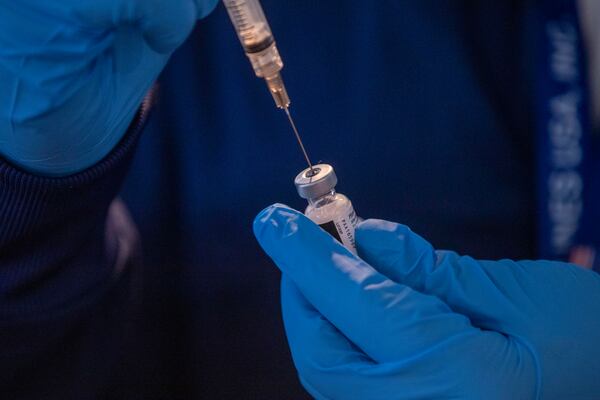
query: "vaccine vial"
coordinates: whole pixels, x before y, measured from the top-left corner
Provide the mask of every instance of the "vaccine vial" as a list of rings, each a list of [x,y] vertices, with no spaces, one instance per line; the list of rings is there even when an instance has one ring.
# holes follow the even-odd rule
[[[355,237],[355,228],[359,221],[351,202],[346,196],[335,191],[338,180],[333,167],[327,164],[318,164],[301,172],[295,179],[295,184],[299,195],[309,203],[305,211],[305,215],[340,242],[351,251],[356,254]]]

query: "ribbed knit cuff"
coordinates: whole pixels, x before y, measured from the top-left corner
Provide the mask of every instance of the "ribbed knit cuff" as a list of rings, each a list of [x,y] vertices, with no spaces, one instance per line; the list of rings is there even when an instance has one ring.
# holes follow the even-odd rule
[[[112,261],[106,253],[104,232],[108,207],[118,193],[149,112],[152,99],[151,93],[138,112],[127,133],[116,148],[98,164],[77,174],[62,178],[52,178],[36,176],[21,170],[0,159],[0,321],[62,309],[79,303],[102,287],[110,276]]]

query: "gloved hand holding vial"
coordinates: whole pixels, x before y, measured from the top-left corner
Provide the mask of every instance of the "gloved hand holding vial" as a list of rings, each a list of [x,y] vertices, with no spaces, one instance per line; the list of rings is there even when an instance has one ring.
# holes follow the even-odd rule
[[[273,205],[262,211],[254,221],[254,232],[259,242],[283,273],[281,289],[283,317],[289,344],[302,384],[317,399],[527,399],[593,399],[600,393],[600,347],[597,343],[600,326],[600,275],[566,263],[546,261],[477,260],[448,251],[436,251],[430,243],[403,225],[381,220],[366,220],[358,225],[356,231],[356,255],[317,226],[303,214],[282,205]]]

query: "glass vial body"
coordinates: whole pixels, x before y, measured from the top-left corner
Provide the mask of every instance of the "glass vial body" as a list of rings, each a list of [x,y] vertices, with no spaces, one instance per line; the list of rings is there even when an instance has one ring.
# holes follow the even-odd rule
[[[315,199],[308,199],[309,203],[305,211],[305,215],[340,242],[351,251],[356,253],[355,236],[355,228],[358,223],[358,219],[351,202],[345,195],[338,193],[333,189],[330,193]]]

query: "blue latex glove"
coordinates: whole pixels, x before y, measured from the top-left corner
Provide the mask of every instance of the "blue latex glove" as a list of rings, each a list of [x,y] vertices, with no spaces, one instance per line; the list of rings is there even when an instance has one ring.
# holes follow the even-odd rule
[[[379,220],[368,220],[358,226],[356,237],[359,259],[300,213],[282,206],[273,206],[260,213],[254,224],[255,235],[267,253],[283,271],[282,302],[285,325],[293,357],[303,385],[318,399],[600,399],[600,275],[569,264],[544,261],[480,261],[451,252],[435,251],[429,243],[402,225]]]
[[[147,92],[173,52],[189,35],[197,19],[207,15],[219,0],[0,0],[0,154],[22,168],[38,173],[53,176],[67,175],[84,169],[94,164],[107,155],[123,136]]]

